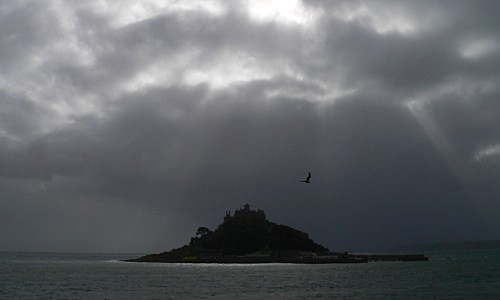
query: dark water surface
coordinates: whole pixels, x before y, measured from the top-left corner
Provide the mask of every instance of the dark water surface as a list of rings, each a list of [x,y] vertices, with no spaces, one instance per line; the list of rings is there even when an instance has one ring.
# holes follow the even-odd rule
[[[119,260],[138,256],[118,254],[59,254],[37,253],[0,253],[0,299],[500,299],[500,250],[474,250],[472,251],[434,252],[424,253],[431,259],[426,262],[377,262],[362,264],[301,265],[287,264],[225,265],[198,264],[124,263]]]

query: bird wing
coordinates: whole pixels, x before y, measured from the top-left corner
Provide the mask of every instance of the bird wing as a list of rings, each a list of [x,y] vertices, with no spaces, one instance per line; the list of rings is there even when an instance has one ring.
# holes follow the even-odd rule
[[[309,181],[310,177],[311,179],[311,174],[312,173],[308,172],[308,175],[306,180]]]

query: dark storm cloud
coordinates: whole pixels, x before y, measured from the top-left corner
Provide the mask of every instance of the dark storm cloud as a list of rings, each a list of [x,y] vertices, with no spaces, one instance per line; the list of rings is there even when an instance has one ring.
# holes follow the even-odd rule
[[[304,1],[318,13],[318,20],[306,29],[277,21],[257,22],[235,6],[218,16],[199,11],[171,11],[122,26],[114,25],[112,12],[99,12],[90,4],[43,5],[28,1],[17,4],[1,4],[0,41],[8,46],[0,49],[0,65],[6,71],[0,78],[0,224],[2,229],[1,250],[162,251],[186,242],[197,226],[216,226],[226,210],[238,208],[247,202],[266,211],[270,219],[308,231],[315,240],[337,250],[364,250],[388,248],[399,244],[446,240],[498,238],[500,226],[492,212],[498,211],[499,173],[500,115],[498,79],[499,27],[492,2],[392,2],[365,3],[369,14],[348,19],[334,12],[354,10],[364,1]],[[234,80],[238,73],[224,74],[228,85],[214,86],[209,75],[207,81],[195,84],[184,81],[189,72],[240,62],[234,56],[254,58],[240,72],[262,70],[266,75]],[[413,31],[389,30],[377,28],[380,20],[406,20],[414,25]],[[305,186],[298,182],[311,170],[313,184]],[[156,77],[150,85],[141,83],[141,74]],[[416,22],[424,15],[426,24]]]
[[[48,72],[55,72],[69,80],[72,85],[85,91],[89,89],[95,92],[97,88],[104,92],[115,84],[122,84],[124,80],[130,79],[139,72],[160,63],[164,63],[175,70],[178,80],[187,71],[193,67],[200,68],[218,64],[230,53],[244,50],[249,55],[268,61],[280,59],[292,55],[300,49],[302,34],[287,30],[276,24],[255,24],[239,11],[218,18],[202,13],[179,14],[167,13],[113,30],[104,20],[93,23],[94,16],[88,16],[89,12],[77,13],[78,24],[85,25],[84,29],[77,27],[76,33],[93,54],[95,62],[91,69],[81,68],[65,64],[62,65],[52,62],[46,66]],[[180,68],[175,65],[175,61],[184,59],[189,55],[189,66]]]
[[[0,14],[1,18],[0,40],[2,44],[0,51],[1,60],[0,64],[5,72],[13,68],[19,68],[19,64],[28,63],[24,60],[37,52],[37,48],[47,46],[54,42],[58,35],[60,27],[52,17],[51,13],[45,9],[47,7],[41,2],[25,2],[7,3],[7,1],[2,1]]]
[[[361,247],[369,242],[371,247],[380,247],[391,239],[384,232],[392,232],[396,223],[405,221],[407,237],[398,237],[399,241],[418,237],[423,227],[432,237],[432,226],[445,221],[452,224],[441,229],[450,235],[465,217],[464,207],[471,206],[460,198],[460,185],[447,170],[446,166],[407,111],[389,105],[363,104],[362,100],[352,99],[322,112],[324,121],[317,121],[318,106],[302,99],[276,99],[271,103],[259,97],[258,89],[250,89],[235,95],[238,101],[223,95],[204,105],[202,100],[209,96],[203,87],[196,90],[158,90],[134,96],[120,104],[120,109],[105,123],[92,122],[83,134],[76,128],[56,133],[32,145],[23,156],[34,159],[22,162],[31,166],[31,175],[44,174],[49,180],[44,188],[52,192],[51,186],[72,193],[116,199],[146,207],[152,206],[162,210],[188,210],[192,218],[217,223],[221,217],[215,214],[216,222],[203,216],[247,201],[264,208],[270,207],[281,220],[321,233],[325,225],[340,235],[343,229],[355,236],[375,236],[374,241],[365,237],[362,242],[345,243],[343,247]],[[314,175],[315,191],[305,190],[297,185],[298,179],[311,168]],[[445,211],[450,215],[443,220],[443,215],[429,216],[434,210]],[[367,232],[366,223],[379,224],[374,232]],[[56,176],[73,178],[72,182],[58,183]],[[318,238],[335,245],[339,243],[317,234]],[[430,225],[422,224],[419,219],[423,214]],[[139,96],[143,100],[140,104],[132,100]],[[321,219],[320,225],[309,220]],[[18,165],[22,171],[28,166]]]
[[[325,62],[320,66],[324,70],[331,70],[344,76],[347,83],[368,81],[383,85],[383,88],[408,94],[418,89],[428,89],[439,85],[455,77],[466,76],[471,78],[481,78],[497,75],[499,61],[494,52],[473,61],[468,60],[461,56],[461,47],[468,43],[482,43],[475,39],[490,38],[498,43],[499,27],[495,18],[489,13],[498,9],[498,3],[487,1],[480,5],[467,2],[463,3],[453,2],[443,8],[443,2],[435,3],[388,1],[369,2],[368,7],[381,11],[397,8],[415,21],[416,32],[402,33],[395,29],[381,34],[372,26],[367,16],[348,21],[333,17],[325,17],[321,29],[324,45],[320,49]],[[348,7],[347,11],[355,9],[361,3],[354,1],[342,3],[326,1],[309,1],[327,10],[327,15],[339,7]],[[434,20],[429,20],[429,24],[425,23],[428,15],[434,16]],[[442,13],[436,17],[436,11]]]

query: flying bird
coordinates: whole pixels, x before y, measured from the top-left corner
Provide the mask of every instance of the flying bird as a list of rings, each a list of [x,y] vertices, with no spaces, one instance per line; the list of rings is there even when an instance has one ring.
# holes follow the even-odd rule
[[[310,183],[311,174],[312,173],[308,172],[308,176],[307,176],[306,180],[303,180],[299,182]]]

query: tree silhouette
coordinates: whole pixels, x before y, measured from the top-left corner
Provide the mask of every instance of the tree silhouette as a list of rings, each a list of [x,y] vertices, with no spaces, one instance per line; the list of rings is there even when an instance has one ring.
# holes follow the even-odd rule
[[[207,235],[211,232],[207,227],[199,227],[196,232],[196,236],[197,236],[201,238]]]

